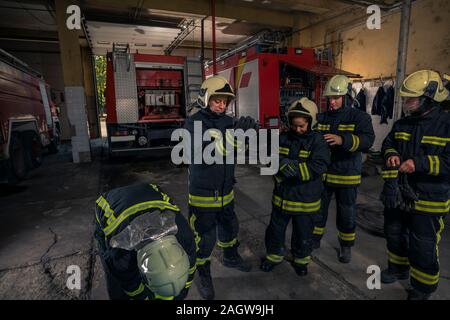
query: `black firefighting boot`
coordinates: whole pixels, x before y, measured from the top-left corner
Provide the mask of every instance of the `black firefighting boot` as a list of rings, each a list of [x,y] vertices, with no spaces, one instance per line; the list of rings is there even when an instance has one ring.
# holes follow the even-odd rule
[[[431,294],[422,292],[416,289],[415,289],[408,291],[408,295],[407,300],[429,300]]]
[[[274,268],[280,264],[269,260],[270,259],[264,258],[263,257],[260,267],[260,269],[265,272],[269,272],[273,270]]]
[[[394,266],[390,265],[389,266],[389,267],[381,272],[381,282],[385,284],[388,284],[393,283],[399,280],[405,280],[409,278],[409,269],[403,270],[401,270]]]
[[[307,267],[307,265],[305,265],[293,263],[293,267],[295,271],[298,276],[306,276],[308,272]]]
[[[205,263],[205,264],[197,266],[197,271],[199,275],[199,281],[197,281],[197,287],[202,298],[207,299],[205,300],[210,300],[214,299],[215,295],[215,293],[210,270],[210,263],[209,261]]]
[[[223,249],[223,255],[222,262],[224,266],[231,268],[235,268],[243,272],[248,272],[252,269],[250,268],[252,267],[250,263],[243,260],[243,259],[238,252],[238,249],[239,243],[238,243],[232,247]]]
[[[351,260],[351,247],[345,246],[341,246],[340,249],[339,253],[339,257],[338,258],[341,263],[349,263]]]

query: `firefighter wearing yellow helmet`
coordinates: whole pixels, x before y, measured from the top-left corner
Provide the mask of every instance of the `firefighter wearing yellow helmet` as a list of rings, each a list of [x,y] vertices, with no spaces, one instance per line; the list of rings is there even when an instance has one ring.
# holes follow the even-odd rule
[[[196,163],[191,159],[189,167],[189,218],[191,227],[198,236],[199,241],[197,247],[197,261],[199,280],[199,293],[205,299],[213,299],[215,295],[211,274],[211,254],[216,244],[223,250],[222,262],[224,266],[237,269],[244,272],[250,271],[251,265],[242,258],[238,251],[239,244],[238,233],[239,224],[234,209],[234,197],[233,186],[235,182],[234,171],[234,164],[228,164],[224,159],[223,164],[215,163],[207,165],[203,163]],[[197,102],[202,109],[187,119],[185,126],[191,137],[191,141],[202,140],[203,134],[210,129],[220,132],[221,139],[214,138],[216,145],[216,152],[225,158],[227,154],[227,149],[237,146],[233,136],[230,137],[228,129],[241,129],[246,130],[255,126],[255,121],[249,117],[241,117],[238,121],[226,114],[227,108],[235,97],[233,89],[226,79],[220,76],[212,76],[204,81],[201,86]],[[197,147],[193,146],[191,154],[193,155],[197,152],[202,154],[206,145]],[[194,126],[201,123],[201,136],[196,138]]]
[[[439,257],[438,245],[444,225],[443,218],[448,214],[450,206],[450,117],[448,113],[443,112],[440,105],[449,95],[438,72],[431,70],[419,70],[406,77],[399,90],[399,95],[403,97],[403,110],[407,116],[395,122],[391,131],[383,142],[382,150],[385,160],[385,166],[382,173],[385,182],[381,196],[385,209],[385,228],[388,256],[388,268],[381,273],[382,283],[392,283],[397,280],[410,278],[413,290],[409,292],[408,299],[415,300],[428,299],[437,288],[439,279]]]
[[[346,75],[335,75],[326,83],[324,94],[327,98],[328,110],[317,115],[317,130],[321,132],[331,151],[331,163],[325,176],[325,190],[322,196],[321,211],[314,230],[314,247],[319,248],[321,239],[325,231],[329,205],[333,194],[335,194],[337,206],[337,214],[336,221],[338,232],[338,240],[340,245],[339,258],[340,263],[349,263],[351,259],[351,248],[354,244],[356,239],[355,226],[355,208],[357,193],[357,188],[361,182],[362,160],[362,152],[367,152],[372,145],[375,137],[370,116],[366,113],[353,107],[352,83]]]
[[[292,248],[291,248],[294,259],[292,264],[295,271],[299,276],[305,276],[307,272],[307,267],[311,259],[313,230],[314,230],[314,217],[320,210],[323,187],[322,177],[326,170],[330,160],[329,149],[321,134],[312,130],[316,121],[316,117],[318,110],[316,104],[308,98],[304,97],[292,103],[287,114],[290,130],[280,135],[279,150],[280,167],[278,173],[274,176],[275,186],[273,193],[271,219],[265,235],[266,255],[261,264],[260,269],[267,273],[282,262],[285,254],[284,241],[287,226],[292,218],[293,225]]]

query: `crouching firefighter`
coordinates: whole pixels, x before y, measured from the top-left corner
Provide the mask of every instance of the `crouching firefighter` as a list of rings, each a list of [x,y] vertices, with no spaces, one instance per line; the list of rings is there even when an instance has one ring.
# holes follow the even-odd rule
[[[381,197],[385,207],[384,216],[384,229],[387,242],[388,268],[381,273],[381,282],[392,283],[398,280],[410,278],[413,289],[408,295],[408,300],[426,300],[437,289],[439,278],[439,267],[438,246],[444,226],[444,218],[449,211],[450,203],[450,115],[441,110],[440,103],[449,96],[449,91],[444,87],[439,74],[431,70],[421,70],[411,74],[403,81],[399,94],[404,97],[402,106],[405,117],[395,122],[391,131],[383,142],[382,149],[386,164],[382,174],[385,181]]]
[[[338,232],[338,239],[340,244],[339,259],[340,263],[349,263],[351,259],[351,248],[354,244],[356,237],[355,209],[357,194],[357,188],[361,182],[362,160],[362,152],[367,152],[372,145],[375,138],[371,118],[368,114],[352,106],[354,101],[351,81],[345,75],[335,75],[326,83],[324,94],[327,98],[328,111],[318,115],[318,124],[317,128],[323,135],[331,150],[331,163],[325,176],[325,190],[322,197],[322,209],[314,231],[315,242],[313,248],[319,248],[321,239],[325,231],[329,205],[334,192],[337,210],[336,221]]]
[[[96,202],[96,225],[95,236],[98,242],[99,254],[106,274],[107,288],[110,299],[160,300],[179,300],[185,298],[192,283],[195,271],[195,245],[194,236],[187,221],[181,214],[179,209],[166,194],[161,191],[157,185],[143,183],[114,189],[100,196]]]
[[[322,177],[326,170],[330,160],[330,154],[328,146],[321,134],[312,130],[316,122],[316,117],[318,110],[314,102],[305,97],[291,104],[287,114],[290,130],[280,135],[279,152],[279,172],[274,176],[275,186],[273,194],[271,219],[265,235],[266,255],[260,267],[263,271],[268,272],[283,261],[285,253],[284,245],[286,229],[291,219],[293,226],[293,231],[291,245],[294,269],[299,276],[307,275],[307,266],[311,259],[313,229],[314,231],[314,217],[320,210],[323,187]]]
[[[218,163],[208,164],[204,163],[196,164],[192,160],[189,166],[189,222],[196,236],[197,248],[197,268],[199,276],[198,288],[201,295],[204,299],[213,299],[215,295],[210,268],[212,252],[217,242],[218,247],[223,249],[222,262],[224,266],[237,269],[244,272],[249,272],[252,266],[243,259],[238,252],[239,241],[237,237],[239,229],[238,221],[234,209],[234,197],[233,186],[235,182],[234,172],[235,164],[226,162],[227,151],[237,146],[238,142],[225,131],[229,129],[241,129],[245,130],[255,127],[255,121],[248,117],[236,121],[231,117],[225,114],[227,107],[233,100],[235,96],[233,90],[225,78],[218,76],[213,76],[203,81],[198,99],[198,105],[202,108],[188,119],[185,126],[191,136],[191,141],[195,141],[194,132],[194,124],[200,122],[202,126],[201,136],[208,130],[215,139],[215,151],[223,160],[223,164]],[[205,147],[212,142],[205,142],[201,145],[192,147],[192,158],[195,153],[203,154]],[[217,132],[220,136],[214,136]]]

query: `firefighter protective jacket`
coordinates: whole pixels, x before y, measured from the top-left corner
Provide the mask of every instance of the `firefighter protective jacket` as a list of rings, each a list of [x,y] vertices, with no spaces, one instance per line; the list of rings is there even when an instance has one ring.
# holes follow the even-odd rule
[[[177,213],[175,219],[178,229],[176,236],[177,240],[189,256],[190,266],[188,281],[184,290],[176,297],[167,297],[163,299],[183,299],[186,295],[194,277],[196,260],[195,243],[193,235],[185,218],[181,215],[180,210],[165,193],[160,190],[157,185],[143,183],[114,189],[100,196],[96,202],[96,227],[95,236],[100,246],[100,251],[107,266],[106,270],[120,285],[126,294],[132,299],[151,299],[158,298],[145,286],[137,265],[136,250],[127,250],[110,247],[110,239],[127,227],[132,220],[141,215],[154,209],[167,210]]]
[[[301,135],[291,131],[280,135],[279,156],[281,165],[286,158],[295,162],[296,176],[284,179],[281,183],[275,183],[275,187],[272,201],[273,205],[283,212],[290,214],[317,213],[320,209],[323,187],[322,176],[325,173],[330,162],[330,152],[327,144],[320,133],[311,131]]]
[[[424,116],[420,117],[409,117],[403,118],[395,122],[391,131],[385,139],[382,146],[382,152],[386,160],[392,156],[399,156],[402,162],[411,159],[415,162],[415,172],[408,175],[408,181],[410,185],[418,195],[419,200],[415,202],[414,211],[418,213],[440,215],[448,213],[450,206],[450,182],[449,178],[450,166],[450,117],[448,113],[442,111],[440,107],[436,106],[431,112]],[[388,184],[391,180],[397,180],[399,175],[398,168],[385,168],[382,172],[382,176]]]
[[[330,133],[341,136],[343,140],[343,144],[338,146],[330,146],[331,152],[331,163],[325,177],[326,185],[338,187],[357,187],[361,182],[362,158],[361,152],[367,152],[372,145],[375,137],[372,124],[371,118],[368,114],[349,106],[344,106],[339,109],[318,114],[317,117],[318,122],[317,126],[317,130],[324,134]]]
[[[228,129],[233,129],[233,118],[226,115],[217,115],[207,108],[199,111],[192,116],[186,121],[185,128],[189,131],[191,138],[191,163],[189,166],[189,205],[196,207],[200,211],[209,211],[207,212],[221,211],[223,207],[232,204],[234,199],[233,186],[235,182],[234,172],[235,168],[235,164],[226,164],[226,153],[227,141],[234,146],[235,144],[234,138],[230,138],[226,131]],[[223,159],[223,164],[206,164],[203,160],[201,164],[194,164],[194,153],[203,153],[204,149],[213,142],[217,142],[217,147],[214,152],[218,151]],[[194,137],[194,125],[198,120],[202,125],[201,137],[208,129],[212,129],[220,131],[222,135],[222,139],[213,139],[207,142],[203,142],[201,148],[195,147],[194,143],[195,139],[202,140],[198,137]]]

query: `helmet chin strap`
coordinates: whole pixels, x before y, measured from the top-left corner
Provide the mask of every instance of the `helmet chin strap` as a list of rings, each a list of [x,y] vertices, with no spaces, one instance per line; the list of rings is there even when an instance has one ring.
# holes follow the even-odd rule
[[[408,116],[415,118],[418,118],[422,116],[436,106],[433,100],[425,96],[421,96],[419,102],[419,106],[416,110],[412,111],[405,110],[405,108],[404,107],[403,111],[407,117]]]

